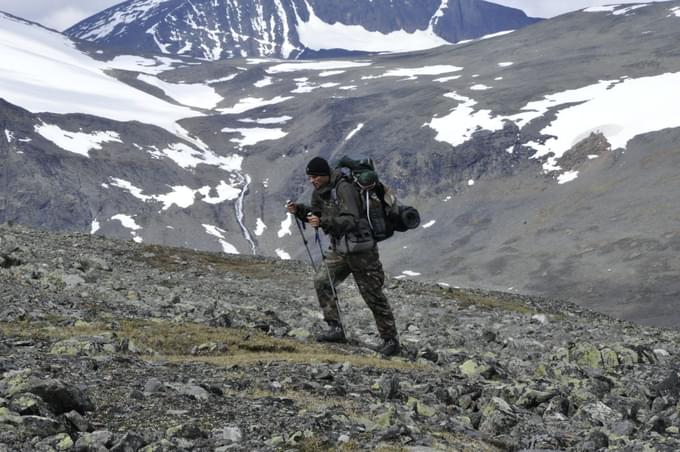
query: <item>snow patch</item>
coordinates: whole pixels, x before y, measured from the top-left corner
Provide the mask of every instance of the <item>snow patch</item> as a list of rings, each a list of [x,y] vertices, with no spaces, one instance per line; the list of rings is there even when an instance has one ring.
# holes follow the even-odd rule
[[[540,132],[549,137],[544,143],[526,143],[537,152],[531,157],[538,158],[547,157],[543,167],[545,171],[555,171],[560,169],[557,162],[567,150],[594,132],[602,133],[614,148],[623,148],[634,136],[667,128],[680,127],[680,103],[676,94],[680,81],[680,73],[666,73],[660,75],[634,79],[604,80],[592,85],[544,96],[543,100],[528,102],[519,113],[509,116],[496,116],[489,110],[475,110],[476,101],[453,92],[444,95],[460,103],[449,115],[434,118],[426,125],[437,131],[436,139],[457,146],[469,140],[474,133],[480,130],[497,131],[502,129],[506,121],[513,121],[520,129],[533,120],[542,116],[550,109],[558,109],[561,105],[578,104],[557,111],[556,119]]]
[[[569,171],[562,174],[557,177],[558,183],[559,184],[564,184],[571,181],[575,180],[578,176],[579,175],[579,171]]]
[[[360,123],[351,131],[345,139],[344,142],[348,141],[358,132],[364,127],[364,123]]]
[[[234,73],[236,74],[230,74],[230,75],[215,79],[211,79],[204,82],[207,84],[215,84],[230,81],[234,79],[238,74],[239,73]]]
[[[621,9],[617,9],[614,13],[613,11],[613,15],[627,15],[631,12],[637,9],[648,6],[648,4],[641,4],[637,5],[635,5],[628,7],[623,8]]]
[[[586,8],[581,11],[585,12],[613,12],[619,5],[607,5],[605,6],[595,6]]]
[[[268,141],[280,139],[286,136],[288,132],[284,132],[282,129],[276,128],[261,128],[258,127],[254,128],[241,128],[237,129],[231,128],[225,128],[221,129],[221,132],[226,133],[239,133],[243,138],[233,138],[229,140],[232,142],[237,143],[240,148],[253,145],[263,141]]]
[[[427,223],[422,225],[422,228],[427,229],[433,226],[436,222],[436,220],[432,220]]]
[[[331,60],[327,61],[291,62],[283,63],[267,68],[266,72],[270,74],[284,73],[310,70],[325,71],[370,66],[373,62],[342,61]]]
[[[317,75],[320,77],[328,77],[342,74],[346,72],[347,71],[341,70],[334,70],[330,71],[327,71],[321,72]]]
[[[206,233],[213,236],[218,238],[218,240],[222,247],[224,253],[231,254],[239,254],[238,250],[231,244],[226,241],[224,235],[227,231],[215,226],[206,224],[201,224],[204,228]]]
[[[297,82],[297,88],[290,92],[298,94],[301,93],[307,93],[311,92],[316,89],[321,88],[329,88],[336,87],[340,85],[339,83],[334,83],[330,82],[317,85],[312,83],[306,78],[302,78],[294,80]]]
[[[256,227],[254,232],[257,237],[261,236],[267,228],[266,224],[265,224],[261,218],[257,218],[256,223]]]
[[[133,217],[123,214],[118,214],[111,217],[111,220],[116,220],[120,222],[123,227],[130,230],[134,241],[140,243],[144,240],[140,237],[139,237],[136,231],[143,229],[138,225],[137,225]]]
[[[383,74],[382,77],[404,77],[410,80],[415,80],[419,76],[438,75],[461,71],[464,68],[451,65],[435,65],[433,66],[428,66],[417,68],[401,68],[390,70]]]
[[[533,157],[552,155],[544,166],[545,171],[558,169],[556,162],[573,146],[594,132],[602,133],[614,149],[626,147],[629,140],[638,135],[668,128],[680,127],[680,103],[677,95],[680,84],[680,73],[667,73],[656,76],[628,79],[618,82],[603,82],[577,90],[546,96],[546,102],[553,105],[579,101],[583,103],[559,111],[555,120],[540,132],[544,135],[552,135],[542,144],[531,145],[537,152]]]
[[[432,80],[436,82],[442,83],[454,80],[461,78],[461,75],[453,75],[455,76],[442,77]]]
[[[136,198],[141,200],[145,202],[154,199],[153,196],[142,195],[143,190],[135,186],[129,182],[122,179],[116,178],[112,178],[111,185],[122,189],[127,191]],[[104,187],[108,189],[108,186]]]
[[[176,134],[176,120],[198,116],[202,114],[186,107],[177,106],[134,88],[105,73],[113,67],[107,63],[95,60],[75,48],[75,44],[64,35],[0,14],[0,49],[3,77],[0,86],[0,98],[35,113],[46,112],[61,114],[82,113],[120,121],[137,121],[158,126]]]
[[[217,111],[224,114],[239,114],[251,110],[265,106],[272,105],[284,102],[293,98],[292,96],[278,96],[267,100],[260,98],[247,97],[239,100],[239,102],[232,107],[219,109]]]
[[[239,171],[241,168],[243,157],[235,154],[227,157],[218,156],[211,151],[201,151],[193,148],[183,143],[173,143],[161,151],[151,151],[151,154],[160,157],[167,157],[183,168],[194,168],[200,164],[216,166],[226,171]]]
[[[98,220],[97,219],[93,219],[93,220],[91,223],[90,234],[95,234],[100,228],[100,224]]]
[[[156,195],[153,197],[164,204],[162,210],[167,210],[174,205],[176,205],[180,208],[186,208],[192,206],[194,203],[197,190],[194,190],[187,186],[171,186],[172,191],[166,194]]]
[[[255,87],[260,88],[272,85],[273,84],[273,80],[270,76],[265,76],[263,79],[256,82],[254,84]]]
[[[254,119],[250,118],[239,119],[239,122],[254,123],[262,125],[266,125],[283,124],[294,118],[290,116],[285,115],[280,117],[274,117]]]
[[[291,256],[286,252],[282,249],[276,249],[275,251],[279,258],[283,260],[290,260],[291,258]]]
[[[415,30],[412,34],[402,30],[389,33],[371,32],[358,25],[346,25],[339,22],[328,24],[317,17],[313,8],[305,1],[309,14],[309,20],[305,22],[298,15],[297,20],[297,27],[300,43],[306,47],[315,50],[338,48],[338,43],[343,43],[343,48],[352,50],[374,52],[401,52],[421,50],[451,44],[435,34],[431,22],[426,30]]]
[[[36,132],[62,149],[74,153],[87,157],[89,157],[89,151],[102,149],[102,143],[111,142],[122,142],[118,133],[111,131],[100,131],[91,133],[75,132],[66,131],[55,125],[43,123],[34,127]]]
[[[156,75],[174,68],[175,64],[183,64],[181,60],[158,56],[153,58],[149,58],[132,55],[120,55],[105,63],[111,68],[149,74]]]
[[[213,109],[224,99],[212,87],[202,84],[169,83],[154,76],[144,74],[140,74],[137,78],[143,82],[161,89],[166,95],[181,104],[187,106],[205,109]]]
[[[287,235],[292,235],[291,228],[293,221],[293,215],[289,213],[288,213],[285,220],[282,221],[280,225],[281,227],[279,231],[278,232],[278,238],[282,238]]]
[[[220,184],[214,188],[217,194],[216,198],[210,195],[213,189],[209,185],[196,190],[203,196],[202,201],[213,205],[221,203],[225,201],[237,199],[241,193],[241,189],[236,186],[228,184],[224,181],[220,181]]]
[[[11,144],[14,139],[14,135],[13,132],[9,131],[8,129],[4,129],[4,131],[6,138],[7,142]]]
[[[493,116],[491,110],[481,110],[475,111],[474,107],[477,103],[475,100],[459,95],[455,91],[444,96],[457,100],[460,104],[449,114],[443,117],[433,118],[431,122],[424,124],[438,132],[435,138],[438,141],[447,142],[454,146],[457,146],[469,140],[476,131],[484,129],[494,131],[503,129],[504,119]]]
[[[402,272],[403,275],[408,276],[419,276],[422,274],[420,273],[409,270],[406,270]]]
[[[241,190],[223,181],[216,187],[217,197],[210,197],[212,189],[209,185],[196,190],[183,186],[174,186],[170,192],[164,194],[150,195],[144,195],[142,189],[135,186],[129,182],[118,178],[112,178],[111,186],[117,187],[127,191],[136,198],[144,202],[155,201],[163,203],[162,211],[169,209],[172,205],[176,205],[181,208],[186,208],[193,205],[197,193],[203,196],[201,201],[211,204],[218,204],[225,201],[235,199],[240,195]],[[103,184],[107,189],[108,185]]]

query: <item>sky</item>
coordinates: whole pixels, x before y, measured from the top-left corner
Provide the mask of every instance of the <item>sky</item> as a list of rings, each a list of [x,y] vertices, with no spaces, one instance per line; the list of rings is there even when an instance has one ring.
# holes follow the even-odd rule
[[[0,0],[0,10],[33,21],[40,23],[45,26],[61,31],[89,16],[121,2],[120,0]],[[551,17],[575,10],[597,5],[607,4],[640,3],[641,0],[510,0],[496,0],[495,3],[522,9],[530,16],[537,17]]]

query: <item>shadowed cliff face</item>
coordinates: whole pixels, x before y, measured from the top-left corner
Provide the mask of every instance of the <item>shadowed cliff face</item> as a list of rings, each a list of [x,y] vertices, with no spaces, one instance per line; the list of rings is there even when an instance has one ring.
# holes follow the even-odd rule
[[[403,49],[426,48],[476,38],[498,32],[517,29],[537,21],[527,17],[522,11],[476,0],[453,0],[443,3],[439,0],[430,0],[419,2],[382,0],[367,2],[363,1],[293,0],[256,0],[240,1],[224,0],[194,3],[181,0],[171,0],[152,4],[145,1],[134,1],[115,6],[82,21],[66,31],[68,36],[135,53],[160,53],[212,60],[236,57],[262,57],[295,58],[304,52],[331,49],[350,51],[379,51],[392,50],[393,43],[386,43],[386,47],[367,47],[372,32],[375,36],[398,32],[392,40],[432,42],[428,45],[404,44]],[[327,39],[321,48],[314,43],[323,42],[323,33],[328,34],[344,33],[346,39]]]
[[[310,337],[322,328],[309,266],[299,262],[236,256],[112,240],[83,234],[65,235],[2,225],[0,237],[0,447],[24,451],[47,447],[220,450],[278,450],[282,447],[309,450],[393,450],[417,446],[438,450],[495,450],[526,449],[594,450],[603,447],[639,449],[673,449],[680,446],[675,431],[680,427],[674,402],[678,396],[678,333],[628,324],[560,301],[493,292],[452,289],[406,281],[389,281],[385,290],[394,310],[403,349],[402,356],[383,360],[370,348],[379,343],[372,317],[353,284],[342,284],[338,291],[350,344],[334,346],[319,345]]]

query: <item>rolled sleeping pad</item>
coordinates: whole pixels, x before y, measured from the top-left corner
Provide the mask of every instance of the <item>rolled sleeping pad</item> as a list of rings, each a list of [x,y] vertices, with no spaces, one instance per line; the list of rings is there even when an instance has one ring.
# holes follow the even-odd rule
[[[397,211],[399,211],[395,227],[396,231],[405,231],[409,229],[413,229],[417,228],[420,224],[420,219],[419,212],[415,208],[408,206],[399,206]]]

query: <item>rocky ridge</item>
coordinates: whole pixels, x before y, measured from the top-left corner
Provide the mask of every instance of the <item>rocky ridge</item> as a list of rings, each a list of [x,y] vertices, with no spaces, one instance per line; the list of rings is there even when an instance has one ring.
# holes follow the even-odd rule
[[[191,2],[184,0],[168,0],[161,2],[138,0],[121,3],[85,19],[64,32],[71,37],[134,53],[155,53],[196,58],[212,61],[236,57],[258,57],[293,58],[323,55],[340,54],[366,49],[354,39],[335,42],[336,49],[311,48],[308,40],[323,41],[323,37],[313,35],[351,27],[360,28],[364,33],[377,32],[384,34],[401,31],[406,40],[417,41],[425,39],[433,42],[430,47],[524,27],[538,21],[519,10],[479,0],[422,0],[418,2],[386,0],[363,1],[291,0],[216,0],[209,2]],[[392,50],[378,46],[371,46],[373,51]]]
[[[147,245],[79,234],[63,235],[5,225],[0,230],[0,450],[154,451],[171,450],[599,450],[677,450],[680,445],[680,383],[677,376],[679,334],[675,331],[636,326],[562,302],[502,293],[448,288],[389,278],[385,290],[394,308],[404,348],[403,356],[381,360],[370,347],[378,342],[372,320],[352,283],[339,287],[344,317],[353,341],[347,346],[319,346],[309,338],[321,326],[307,263],[237,256]]]

